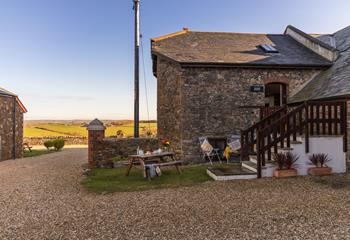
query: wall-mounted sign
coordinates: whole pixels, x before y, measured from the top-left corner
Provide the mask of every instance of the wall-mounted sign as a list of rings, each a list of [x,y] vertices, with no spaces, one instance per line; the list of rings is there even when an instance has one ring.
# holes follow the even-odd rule
[[[264,85],[257,85],[259,84],[250,86],[250,92],[252,92],[259,93],[264,92]]]

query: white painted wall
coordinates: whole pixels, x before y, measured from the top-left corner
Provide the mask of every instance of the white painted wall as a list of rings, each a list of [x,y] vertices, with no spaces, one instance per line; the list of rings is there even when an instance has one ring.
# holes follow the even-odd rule
[[[309,138],[309,149],[310,151],[307,155],[305,152],[305,140],[303,137],[302,140],[303,144],[293,144],[292,148],[294,148],[292,152],[298,155],[299,157],[295,167],[298,171],[298,175],[307,175],[307,169],[314,166],[309,164],[309,156],[313,154],[322,153],[328,154],[328,157],[332,160],[326,164],[332,168],[332,173],[342,173],[346,172],[346,153],[343,152],[343,140],[342,136],[314,136]]]

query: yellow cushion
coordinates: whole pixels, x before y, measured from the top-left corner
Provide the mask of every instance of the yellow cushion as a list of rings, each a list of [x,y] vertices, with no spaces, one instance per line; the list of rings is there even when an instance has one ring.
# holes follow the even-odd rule
[[[201,145],[201,149],[205,152],[211,152],[213,149],[212,145],[211,145],[207,139],[206,140],[205,139]]]

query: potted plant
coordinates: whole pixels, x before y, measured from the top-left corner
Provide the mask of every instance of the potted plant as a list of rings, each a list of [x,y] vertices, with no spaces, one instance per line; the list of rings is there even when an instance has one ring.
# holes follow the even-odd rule
[[[161,143],[163,147],[165,152],[171,151],[170,150],[170,141],[167,139],[165,139],[161,141]]]
[[[295,163],[299,158],[300,157],[295,154],[294,154],[291,152],[288,152],[284,153],[280,153],[274,154],[274,156],[273,158],[277,165],[277,167],[274,172],[274,176],[277,177],[288,177],[297,176],[298,173],[296,169],[293,168],[293,167]]]
[[[332,168],[328,167],[326,163],[332,160],[326,155],[328,154],[321,153],[317,154],[312,154],[309,158],[311,164],[315,166],[308,169],[308,174],[315,176],[330,175],[332,171]]]

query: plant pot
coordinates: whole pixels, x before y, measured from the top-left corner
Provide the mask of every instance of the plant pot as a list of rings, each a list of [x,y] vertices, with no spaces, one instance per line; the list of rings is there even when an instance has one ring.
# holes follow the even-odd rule
[[[298,175],[298,173],[296,169],[284,169],[280,170],[276,169],[275,171],[274,169],[274,176],[277,177],[294,177]]]
[[[308,169],[308,174],[310,175],[317,176],[330,175],[332,171],[332,168],[328,167],[313,167]]]

